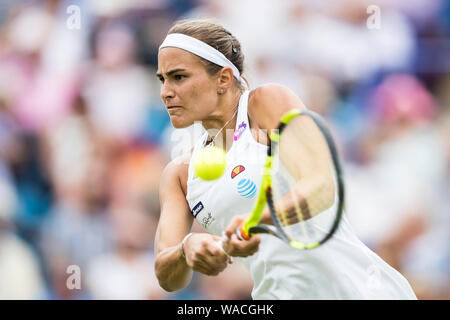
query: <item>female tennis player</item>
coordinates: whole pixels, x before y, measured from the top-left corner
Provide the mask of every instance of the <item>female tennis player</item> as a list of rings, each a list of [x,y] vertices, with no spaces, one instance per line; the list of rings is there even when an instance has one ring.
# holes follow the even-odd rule
[[[189,284],[193,270],[208,275],[217,275],[226,268],[232,257],[238,257],[249,270],[254,282],[252,297],[256,299],[417,299],[406,279],[367,247],[357,238],[344,216],[336,234],[324,245],[312,250],[300,251],[269,235],[253,235],[247,240],[239,239],[234,232],[254,206],[256,191],[243,193],[239,187],[244,181],[246,185],[257,187],[245,189],[252,191],[259,186],[268,146],[267,132],[276,128],[283,114],[292,109],[306,109],[300,99],[288,88],[275,84],[270,84],[249,90],[242,76],[243,72],[244,58],[239,41],[228,31],[221,26],[206,20],[186,20],[175,24],[169,31],[159,50],[157,75],[161,82],[161,96],[175,128],[185,128],[199,120],[207,131],[190,153],[170,162],[163,172],[160,187],[161,213],[155,240],[155,271],[161,287],[168,291],[180,290]],[[210,144],[223,147],[226,152],[227,166],[224,175],[217,180],[206,181],[196,177],[193,162],[198,151]],[[209,233],[190,233],[194,218]],[[271,218],[266,207],[261,223],[271,224]],[[223,233],[227,238],[222,247],[217,245]],[[222,134],[231,130],[232,134]]]

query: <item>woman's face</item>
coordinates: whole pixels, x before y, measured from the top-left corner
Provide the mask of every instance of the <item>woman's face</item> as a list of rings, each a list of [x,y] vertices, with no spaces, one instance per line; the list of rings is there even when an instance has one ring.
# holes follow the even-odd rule
[[[167,47],[160,50],[158,57],[158,68],[157,75],[162,84],[160,94],[163,101],[169,114],[172,125],[176,128],[183,128],[191,125],[196,121],[202,121],[207,119],[216,108],[218,102],[217,93],[217,85],[214,77],[209,75],[197,56],[184,50],[171,47]]]

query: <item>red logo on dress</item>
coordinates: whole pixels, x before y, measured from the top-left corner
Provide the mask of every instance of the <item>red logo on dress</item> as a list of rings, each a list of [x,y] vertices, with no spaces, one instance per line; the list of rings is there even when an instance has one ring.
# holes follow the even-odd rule
[[[239,174],[245,170],[245,167],[241,165],[236,166],[232,171],[231,176],[232,179],[236,177]]]

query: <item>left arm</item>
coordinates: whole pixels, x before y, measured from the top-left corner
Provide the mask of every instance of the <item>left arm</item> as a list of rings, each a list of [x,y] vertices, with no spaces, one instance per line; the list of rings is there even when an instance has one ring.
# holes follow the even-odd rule
[[[267,84],[257,88],[250,93],[248,108],[249,117],[256,121],[257,126],[263,129],[266,129],[268,133],[277,128],[279,121],[284,114],[290,110],[296,108],[302,110],[306,109],[306,108],[300,99],[289,89],[283,86],[276,84]],[[261,223],[266,224],[272,224],[269,208],[267,206],[263,212]]]
[[[322,156],[328,153],[328,148],[319,133],[315,128],[311,120],[305,117],[303,125],[310,135],[308,139],[302,139],[302,146],[311,157],[306,161],[302,161],[302,176],[299,180],[295,188],[295,192],[299,197],[295,199],[288,199],[283,203],[285,204],[298,202],[307,206],[309,216],[313,216],[331,206],[334,201],[334,184],[330,169],[329,158]],[[275,84],[269,84],[257,88],[251,93],[249,101],[249,115],[256,123],[259,128],[267,130],[267,132],[276,129],[282,116],[287,112],[293,109],[305,110],[306,108],[300,99],[289,89],[283,86]],[[273,224],[268,207],[263,210],[263,217],[260,223],[269,224]],[[317,191],[321,193],[321,203],[309,203],[304,199],[312,199],[319,198],[313,196]],[[288,208],[284,208],[287,215],[284,220],[288,222],[295,223],[296,216],[291,219]],[[316,172],[321,172],[325,174],[317,175]]]

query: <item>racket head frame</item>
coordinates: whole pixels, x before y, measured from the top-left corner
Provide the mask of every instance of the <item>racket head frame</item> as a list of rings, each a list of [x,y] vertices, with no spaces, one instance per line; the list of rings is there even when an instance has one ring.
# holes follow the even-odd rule
[[[267,233],[277,237],[286,242],[293,247],[302,250],[313,249],[323,244],[331,238],[338,228],[343,214],[345,196],[342,167],[339,157],[338,152],[330,131],[320,116],[314,112],[309,110],[292,109],[283,115],[276,131],[272,131],[270,135],[270,143],[268,147],[266,161],[264,167],[260,191],[251,215],[241,226],[237,232],[240,237],[244,239],[250,239],[252,234],[261,233]],[[338,201],[336,216],[329,232],[320,241],[313,243],[304,243],[290,238],[283,229],[278,219],[272,195],[272,178],[274,153],[279,142],[284,128],[295,118],[303,115],[308,116],[317,126],[323,135],[329,149],[336,176],[336,182]],[[268,205],[273,223],[273,227],[267,225],[259,224],[266,203]]]

